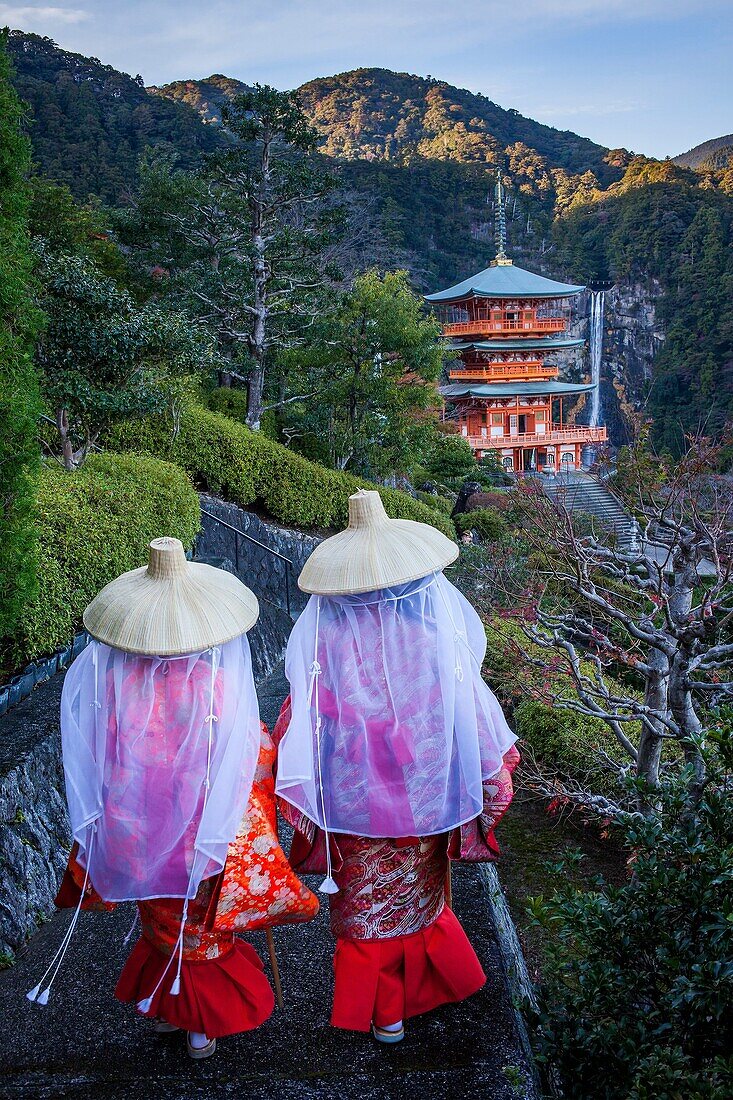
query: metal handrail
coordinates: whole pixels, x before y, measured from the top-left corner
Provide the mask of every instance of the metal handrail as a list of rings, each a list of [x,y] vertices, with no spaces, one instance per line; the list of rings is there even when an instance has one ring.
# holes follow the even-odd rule
[[[286,610],[288,615],[291,616],[290,589],[290,570],[295,566],[292,560],[244,531],[217,516],[205,508],[201,508],[201,513],[209,517],[235,534],[235,569],[239,574],[239,537],[243,538],[259,547],[285,563]]]

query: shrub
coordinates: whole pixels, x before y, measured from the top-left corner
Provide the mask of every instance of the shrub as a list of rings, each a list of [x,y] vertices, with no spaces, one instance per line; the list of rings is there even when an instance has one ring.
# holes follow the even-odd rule
[[[448,435],[438,434],[436,438],[433,451],[428,460],[427,466],[430,477],[439,481],[463,477],[474,474],[478,468],[470,445],[466,439],[459,435]]]
[[[417,490],[417,500],[429,507],[450,517],[454,506],[454,502],[443,496]]]
[[[480,459],[472,479],[487,487],[498,486],[507,486],[513,484],[515,480],[514,476],[505,470],[496,451],[491,450]]]
[[[27,222],[28,194],[26,179],[31,163],[29,141],[22,132],[25,110],[12,87],[10,68],[6,50],[7,32],[0,32],[0,500],[2,504],[2,533],[0,539],[0,639],[12,637],[26,601],[33,598],[37,587],[37,531],[34,510],[34,484],[40,460],[37,431],[40,403],[37,374],[32,361],[32,349],[41,318],[33,305],[32,266]]]
[[[261,505],[271,517],[284,524],[302,528],[328,528],[345,526],[348,516],[348,496],[361,488],[378,489],[388,514],[394,518],[405,518],[431,524],[454,539],[455,533],[452,523],[445,516],[400,491],[380,487],[342,472],[323,467],[233,420],[192,403],[183,409],[178,430],[174,435],[163,417],[125,424],[113,437],[117,446],[162,456],[183,466],[197,482],[243,507]]]
[[[246,390],[229,387],[216,387],[206,395],[206,405],[213,411],[222,413],[242,423],[246,421],[248,401]]]
[[[454,518],[455,526],[460,534],[470,531],[475,531],[481,541],[499,541],[507,534],[509,529],[506,520],[495,508],[480,508],[467,512],[461,513]]]
[[[494,489],[493,491],[477,492],[471,495],[466,502],[467,509],[492,508],[500,512],[519,516],[520,514],[517,508],[515,498],[510,492]]]
[[[14,658],[20,661],[52,651],[69,641],[80,624],[83,610],[97,592],[118,574],[146,563],[148,541],[163,534],[178,537],[189,548],[199,527],[199,499],[185,472],[167,463],[141,455],[107,453],[90,457],[83,467],[69,474],[55,465],[41,469],[37,492],[40,541],[39,596],[25,606]]]
[[[548,959],[535,1017],[541,1060],[552,1062],[564,1096],[574,1100],[721,1100],[730,1097],[733,1075],[733,892],[730,888],[733,845],[733,800],[730,796],[730,758],[725,769],[706,751],[709,781],[699,800],[691,796],[688,776],[655,790],[655,811],[646,817],[636,814],[614,829],[633,864],[633,875],[619,888],[598,881],[593,889],[580,891],[566,884],[550,900],[534,899],[531,913],[548,934]]]

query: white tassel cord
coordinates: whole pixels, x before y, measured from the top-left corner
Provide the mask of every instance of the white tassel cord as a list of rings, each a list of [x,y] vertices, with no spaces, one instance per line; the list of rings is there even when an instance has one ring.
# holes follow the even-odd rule
[[[85,875],[79,901],[74,912],[70,923],[58,949],[40,982],[27,993],[28,1000],[43,1005],[48,1003],[51,988],[62,964],[67,950],[77,926],[89,879],[92,857],[93,843],[96,830],[96,823],[91,823],[86,827],[91,830],[86,855],[86,864]],[[95,728],[98,714],[101,707],[99,698],[98,663],[98,643],[92,641],[92,660],[94,671],[94,701],[89,705],[95,709]],[[53,974],[43,989],[47,977],[53,968]]]
[[[139,917],[139,911],[136,907],[135,915],[131,926],[128,932],[123,941],[123,946],[127,945],[130,941],[136,929]]]
[[[89,879],[89,872],[92,858],[93,844],[96,826],[92,824],[89,828],[91,828],[91,834],[87,851],[87,865],[79,900],[75,909],[70,923],[57,951],[43,976],[37,985],[26,994],[27,998],[31,1001],[43,1005],[48,1003],[51,988],[62,964],[67,950],[77,926]],[[50,980],[46,983],[46,979],[53,969]]]

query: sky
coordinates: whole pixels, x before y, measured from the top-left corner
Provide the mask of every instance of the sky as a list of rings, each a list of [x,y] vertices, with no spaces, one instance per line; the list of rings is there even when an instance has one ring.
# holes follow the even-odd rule
[[[601,144],[660,157],[676,155],[708,139],[733,132],[733,2],[727,0],[460,0],[231,0],[60,0],[50,3],[0,3],[0,24],[48,35],[64,48],[91,56],[153,84],[219,74],[290,89],[310,79],[362,67],[376,66],[434,77],[487,96],[495,102],[544,123],[588,136]]]

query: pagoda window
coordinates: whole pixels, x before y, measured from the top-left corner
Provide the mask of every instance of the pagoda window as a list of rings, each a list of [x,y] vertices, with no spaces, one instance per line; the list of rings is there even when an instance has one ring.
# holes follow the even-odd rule
[[[502,463],[504,469],[509,470],[513,470],[513,456],[508,456],[503,458]]]
[[[535,414],[536,421],[541,422],[545,420],[546,414],[545,409],[538,409]]]

